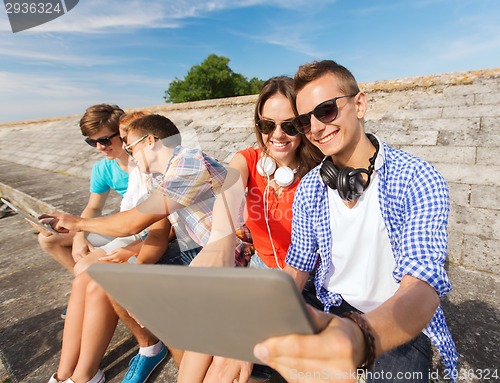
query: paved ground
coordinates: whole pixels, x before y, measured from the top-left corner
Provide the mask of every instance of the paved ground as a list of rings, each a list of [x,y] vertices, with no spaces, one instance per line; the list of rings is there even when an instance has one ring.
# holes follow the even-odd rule
[[[8,375],[13,382],[46,382],[52,373],[56,371],[59,358],[64,321],[60,318],[60,314],[66,305],[71,287],[72,276],[61,267],[39,248],[35,231],[17,215],[9,214],[0,220],[0,355]],[[55,173],[51,173],[0,161],[0,167],[2,194],[12,193],[26,204],[39,212],[44,211],[39,206],[52,206],[73,213],[81,211],[88,197],[88,180]],[[134,339],[126,328],[120,324],[102,364],[107,380],[112,383],[121,381],[127,369],[128,362],[137,350]],[[170,357],[151,378],[151,382],[176,382],[176,368]],[[5,378],[0,368],[0,380]],[[112,197],[113,203],[117,202],[118,198]],[[10,190],[5,185],[15,188]]]
[[[67,294],[71,287],[71,276],[39,249],[33,229],[15,214],[0,219],[0,355],[4,370],[0,364],[0,383],[9,375],[12,382],[46,382],[57,367],[64,322],[59,317],[68,300]],[[488,276],[453,266],[447,269],[454,288],[453,292],[443,302],[448,322],[454,336],[460,356],[459,365],[462,376],[461,382],[479,382],[479,379],[470,379],[470,371],[496,371],[500,375],[500,345],[499,280],[494,275]],[[56,208],[77,214],[82,208],[88,195],[88,180],[46,172],[0,160],[0,194],[9,197],[17,196],[26,205],[40,212]],[[127,368],[128,359],[136,353],[136,344],[124,326],[120,326],[102,363],[108,382],[120,382]],[[169,360],[151,378],[151,382],[175,382],[176,370],[173,360]]]

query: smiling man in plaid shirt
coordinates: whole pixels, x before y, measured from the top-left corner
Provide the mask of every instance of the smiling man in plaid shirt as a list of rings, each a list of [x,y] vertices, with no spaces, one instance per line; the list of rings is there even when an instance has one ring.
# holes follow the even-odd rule
[[[299,116],[294,119],[294,126],[325,154],[325,161],[304,177],[295,196],[293,210],[292,242],[286,258],[288,272],[293,276],[299,286],[303,286],[310,271],[317,267],[315,283],[319,298],[331,314],[314,313],[323,330],[319,335],[272,338],[256,347],[255,354],[291,381],[299,377],[296,372],[308,372],[308,382],[319,381],[326,376],[317,372],[331,371],[329,378],[340,381],[353,380],[355,376],[349,373],[360,367],[367,368],[367,381],[388,382],[428,382],[431,365],[431,340],[437,347],[448,369],[456,369],[457,354],[439,302],[451,289],[444,267],[447,247],[447,225],[449,209],[448,188],[442,176],[428,163],[405,152],[395,149],[364,131],[364,117],[367,110],[367,100],[350,71],[332,61],[326,60],[300,66],[295,78]]]
[[[148,190],[151,196],[133,209],[105,217],[93,219],[86,219],[65,214],[52,213],[48,216],[56,218],[50,223],[58,230],[63,232],[67,230],[103,233],[113,233],[115,237],[127,236],[132,233],[137,233],[166,217],[165,229],[157,234],[165,237],[166,250],[158,263],[163,264],[189,265],[210,237],[213,207],[216,197],[222,190],[228,171],[218,162],[198,149],[192,149],[181,146],[181,139],[179,131],[172,121],[163,116],[152,114],[134,120],[128,127],[128,135],[122,138],[125,144],[124,148],[135,160],[142,173],[148,175]],[[139,352],[132,360],[122,383],[145,383],[151,373],[166,356],[166,348],[157,338],[146,329],[142,328],[123,308],[114,302],[113,307],[122,320],[133,332],[139,343]],[[183,351],[171,349],[175,362],[179,364]],[[234,256],[246,250],[246,244],[240,241]],[[168,241],[168,234],[172,228],[175,232],[175,240]],[[143,263],[139,256],[136,263]]]

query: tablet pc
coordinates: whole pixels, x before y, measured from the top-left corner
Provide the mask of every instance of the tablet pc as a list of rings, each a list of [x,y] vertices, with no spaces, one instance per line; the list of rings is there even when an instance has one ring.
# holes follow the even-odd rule
[[[170,347],[258,363],[261,363],[253,356],[253,349],[256,344],[270,337],[292,334],[312,334],[317,331],[300,293],[289,275],[280,270],[269,270],[242,268],[210,268],[160,265],[94,264],[89,267],[88,274],[94,279],[144,326]]]
[[[14,205],[8,201],[3,198],[0,198],[1,202],[8,206],[8,207],[21,216],[25,219],[34,224],[42,229],[47,231],[55,235],[61,235],[57,231],[52,228],[49,224],[45,224],[41,222],[35,217],[29,213]]]

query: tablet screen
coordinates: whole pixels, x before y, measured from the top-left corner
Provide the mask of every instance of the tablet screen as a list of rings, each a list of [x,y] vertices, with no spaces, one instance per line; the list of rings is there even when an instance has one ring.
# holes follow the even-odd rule
[[[89,267],[88,273],[141,323],[166,344],[175,348],[260,363],[253,355],[253,349],[256,344],[270,337],[292,334],[312,334],[317,332],[301,295],[290,276],[280,270],[261,270],[245,268],[211,268],[158,265],[94,264]]]
[[[60,235],[60,233],[59,233],[52,228],[49,224],[45,224],[39,221],[38,219],[27,212],[18,207],[14,205],[8,201],[2,198],[0,198],[1,201],[15,212],[22,216],[25,219],[39,227],[51,233],[56,235]]]

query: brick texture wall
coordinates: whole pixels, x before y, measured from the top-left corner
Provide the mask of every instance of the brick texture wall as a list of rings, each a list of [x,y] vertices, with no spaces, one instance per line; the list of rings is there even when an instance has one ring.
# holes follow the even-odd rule
[[[441,172],[449,184],[452,207],[450,217],[448,263],[495,276],[500,275],[500,219],[499,170],[498,159],[500,155],[500,68],[486,70],[366,83],[362,83],[361,88],[368,94],[369,106],[366,122],[366,130],[374,133],[393,146],[404,149],[429,161]],[[79,115],[42,120],[0,124],[0,159],[29,166],[73,175],[77,177],[89,177],[92,163],[101,156],[83,142],[78,126]],[[253,110],[256,96],[241,97],[144,108],[167,116],[181,128],[185,145],[199,147],[226,164],[235,152],[255,142],[252,126]]]

